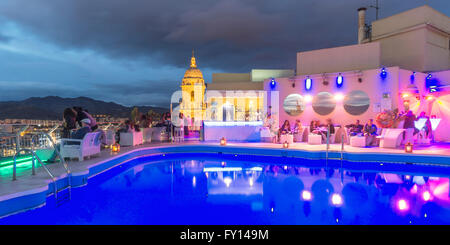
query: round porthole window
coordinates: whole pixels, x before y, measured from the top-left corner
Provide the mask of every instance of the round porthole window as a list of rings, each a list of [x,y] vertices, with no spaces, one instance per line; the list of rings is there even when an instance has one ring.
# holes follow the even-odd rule
[[[319,92],[314,98],[312,102],[312,106],[314,111],[318,114],[323,116],[329,114],[335,110],[336,104],[332,94],[327,92]]]
[[[360,115],[366,112],[368,109],[370,105],[370,99],[368,95],[364,92],[359,90],[355,90],[346,95],[344,99],[344,108],[346,112],[352,115]]]
[[[295,116],[299,115],[304,111],[305,107],[305,105],[303,97],[299,94],[290,94],[284,99],[283,106],[285,112],[291,116]]]

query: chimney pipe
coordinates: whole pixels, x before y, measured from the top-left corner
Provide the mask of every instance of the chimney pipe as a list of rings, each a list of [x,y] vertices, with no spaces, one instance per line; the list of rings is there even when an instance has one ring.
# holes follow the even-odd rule
[[[361,44],[365,36],[365,14],[367,9],[364,7],[362,7],[358,9],[358,44]]]

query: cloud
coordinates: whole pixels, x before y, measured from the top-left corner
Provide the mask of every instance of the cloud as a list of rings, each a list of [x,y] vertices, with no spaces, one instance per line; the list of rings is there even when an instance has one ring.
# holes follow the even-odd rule
[[[296,68],[296,52],[344,45],[355,44],[357,36],[357,8],[374,4],[373,0],[304,0],[300,1],[282,0],[278,1],[268,0],[109,0],[1,0],[0,5],[0,48],[14,52],[13,45],[22,40],[23,46],[30,45],[37,52],[23,53],[20,57],[0,52],[0,67],[5,68],[0,74],[0,81],[23,82],[16,87],[16,83],[8,86],[0,84],[1,100],[6,98],[47,95],[89,96],[128,105],[132,103],[145,104],[163,104],[171,93],[178,88],[192,50],[195,48],[198,65],[204,74],[214,72],[247,72],[255,68]],[[423,4],[422,0],[391,0],[381,6],[380,16],[385,17]],[[450,15],[450,3],[446,0],[436,0],[429,4],[445,14]],[[31,56],[44,51],[43,57],[50,56],[53,62],[43,61]],[[369,8],[367,16],[368,22],[374,20],[374,10]],[[26,89],[26,81],[36,82]],[[43,49],[43,42],[54,48]],[[11,23],[8,27],[10,32],[6,32],[4,23]],[[46,87],[48,82],[59,86]],[[211,77],[205,76],[208,82]]]

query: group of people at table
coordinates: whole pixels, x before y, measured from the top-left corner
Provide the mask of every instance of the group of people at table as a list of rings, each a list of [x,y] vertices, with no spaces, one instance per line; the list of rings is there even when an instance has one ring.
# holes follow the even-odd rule
[[[336,134],[336,130],[331,118],[327,119],[325,124],[321,124],[319,120],[312,120],[309,125],[309,128],[302,126],[301,121],[297,118],[292,128],[289,120],[285,120],[281,127],[278,129],[276,124],[269,113],[264,123],[264,127],[268,128],[272,134],[272,142],[285,143],[285,135],[292,135],[293,142],[299,142],[303,141],[304,130],[309,130],[308,135],[321,135],[321,142],[327,142],[327,135],[331,137],[331,136]],[[347,136],[350,137],[354,136],[365,137],[366,142],[366,146],[378,145],[379,141],[377,137],[380,132],[373,119],[369,119],[365,125],[361,124],[359,120],[352,124],[346,125],[342,128]],[[431,125],[428,118],[423,111],[418,118],[411,111],[407,111],[398,118],[404,122],[401,128],[405,129],[405,132],[411,131],[414,135],[423,130],[427,138],[431,133]],[[424,128],[420,130],[416,128],[414,122],[421,118],[426,118],[427,122],[424,126]]]

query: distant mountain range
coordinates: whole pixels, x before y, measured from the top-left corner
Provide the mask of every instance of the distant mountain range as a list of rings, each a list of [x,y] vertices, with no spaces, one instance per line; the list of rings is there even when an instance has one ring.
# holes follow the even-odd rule
[[[128,107],[112,102],[106,102],[92,99],[87,97],[67,98],[63,98],[56,96],[50,96],[46,97],[32,97],[22,101],[10,101],[0,102],[0,119],[34,119],[49,120],[62,119],[62,115],[65,108],[77,106],[87,109],[90,114],[106,114],[115,117],[129,117],[134,107]],[[146,106],[135,106],[143,113],[147,113],[150,109],[158,113],[168,112],[170,109],[165,108]]]

